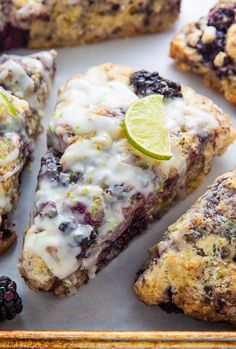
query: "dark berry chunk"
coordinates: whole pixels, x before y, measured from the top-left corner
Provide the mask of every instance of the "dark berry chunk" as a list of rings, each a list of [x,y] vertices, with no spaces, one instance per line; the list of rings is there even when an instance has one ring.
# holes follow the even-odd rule
[[[227,77],[234,75],[236,75],[236,66],[232,59],[230,57],[226,57],[224,60],[223,65],[219,68],[217,69],[215,66],[213,67],[218,78],[222,78]]]
[[[199,40],[196,46],[197,51],[201,54],[202,57],[204,62],[207,63],[208,63],[212,62],[219,51],[216,48],[214,43],[214,45],[210,44],[205,44],[200,40]]]
[[[5,276],[1,276],[3,277],[0,277],[0,321],[9,320],[13,319],[16,315],[17,314],[21,313],[23,309],[22,302],[22,301],[17,292],[17,288],[16,283],[9,278]]]
[[[208,24],[209,26],[213,26],[220,31],[222,31],[227,32],[228,28],[232,25],[235,19],[235,12],[233,8],[216,8],[218,9],[213,8],[210,12],[209,16],[208,17]]]
[[[58,177],[58,181],[64,186],[68,186],[70,184],[74,184],[78,183],[78,182],[81,177],[81,173],[77,172],[73,172],[69,173],[65,172],[60,172],[60,173]]]
[[[235,74],[236,70],[235,64],[230,57],[226,57],[221,67],[215,66],[214,61],[215,58],[219,52],[225,52],[226,40],[228,30],[235,21],[235,15],[236,5],[230,5],[226,7],[215,7],[210,11],[207,24],[216,28],[216,34],[214,42],[204,44],[201,39],[197,42],[196,48],[200,55],[202,56],[203,62],[209,64],[215,73],[218,78],[222,78],[230,76]]]
[[[45,175],[52,181],[59,182],[59,178],[61,173],[63,169],[61,164],[59,162],[59,158],[49,153],[44,156],[41,161],[41,165],[42,169],[40,175]]]
[[[143,70],[135,73],[131,75],[131,79],[130,80],[131,84],[134,88],[135,92],[139,97],[143,97],[152,94],[160,94],[164,96],[169,98],[174,97],[182,97],[181,89],[180,85],[174,82],[163,78],[156,72],[150,72]]]
[[[27,46],[29,38],[29,31],[13,27],[14,26],[8,25],[7,25],[1,33],[0,31],[0,50],[8,50],[14,48],[23,47]]]
[[[91,233],[89,238],[83,238],[83,236],[78,236],[76,239],[76,241],[81,248],[81,251],[78,257],[77,255],[77,258],[84,258],[86,255],[87,250],[89,249],[96,239],[97,237],[97,233],[94,229]]]
[[[12,236],[12,231],[11,230],[6,228],[3,228],[1,229],[2,233],[2,238],[3,240],[6,239],[10,238],[11,234]]]
[[[73,206],[73,211],[77,211],[78,213],[83,214],[86,212],[86,205],[83,203],[78,201],[74,207]]]
[[[97,232],[95,230],[91,232],[90,238],[91,240],[95,240],[97,237]]]
[[[78,182],[81,177],[81,173],[79,172],[73,172],[69,175],[70,181],[70,183],[72,183],[76,184]]]
[[[68,234],[77,228],[77,225],[75,221],[71,220],[72,221],[66,221],[61,223],[58,228],[59,230],[66,234]]]
[[[57,210],[56,205],[54,202],[48,201],[50,202],[45,203],[42,208],[40,212],[40,215],[43,216],[49,217],[51,219],[57,216],[58,214]]]

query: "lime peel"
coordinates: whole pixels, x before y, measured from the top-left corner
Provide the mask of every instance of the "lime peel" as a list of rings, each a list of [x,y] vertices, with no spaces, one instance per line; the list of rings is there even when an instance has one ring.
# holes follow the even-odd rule
[[[127,111],[124,122],[125,132],[129,143],[135,148],[144,154],[152,158],[159,160],[169,160],[173,155],[171,151],[170,133],[166,124],[167,124],[165,117],[163,102],[163,95],[149,95],[134,102]]]
[[[17,111],[17,110],[9,100],[6,95],[2,92],[0,90],[0,96],[2,100],[6,106],[8,110],[12,116],[16,116],[18,112]]]

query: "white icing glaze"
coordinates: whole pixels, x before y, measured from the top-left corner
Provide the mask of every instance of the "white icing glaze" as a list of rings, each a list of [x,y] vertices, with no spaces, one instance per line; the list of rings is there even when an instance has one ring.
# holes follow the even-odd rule
[[[125,112],[128,108],[137,98],[137,97],[127,85],[118,80],[113,80],[109,81],[105,73],[101,69],[95,68],[91,68],[84,78],[74,78],[69,81],[59,97],[58,104],[50,125],[50,130],[60,136],[63,131],[61,128],[66,124],[71,128],[76,135],[89,134],[94,133],[97,135],[108,135],[113,139],[118,138],[121,131],[120,120],[114,117],[109,117],[109,113],[115,113],[121,109]]]
[[[164,104],[166,117],[168,123],[168,127],[171,132],[177,132],[183,129],[191,132],[195,135],[203,135],[210,130],[216,129],[219,125],[217,120],[213,115],[202,110],[197,109],[190,106],[185,103],[183,99],[178,98],[168,101]]]
[[[90,69],[85,76],[72,78],[61,91],[55,112],[51,121],[49,134],[50,142],[55,148],[63,153],[60,162],[63,167],[64,172],[73,172],[82,174],[82,179],[76,184],[71,183],[65,186],[53,184],[47,179],[41,180],[36,199],[36,209],[49,200],[56,203],[58,215],[52,219],[37,215],[34,221],[38,234],[30,234],[26,236],[25,249],[31,250],[42,258],[54,275],[61,279],[67,277],[79,268],[87,270],[91,278],[95,275],[97,259],[104,246],[105,241],[117,238],[126,224],[125,220],[124,209],[132,209],[132,199],[135,194],[141,193],[146,200],[158,189],[162,181],[167,178],[172,168],[176,169],[183,180],[186,172],[186,159],[172,138],[172,147],[173,157],[168,161],[158,161],[148,158],[131,147],[125,138],[122,128],[122,117],[132,103],[138,98],[134,93],[131,87],[121,79],[117,78],[112,81],[102,67]],[[210,130],[218,127],[218,123],[212,115],[188,106],[181,97],[164,101],[165,115],[170,132],[176,134],[180,131],[187,131],[195,135],[203,135]],[[93,228],[88,224],[85,231],[80,224],[77,229],[66,236],[58,228],[61,223],[73,217],[80,221],[83,217],[82,213],[74,212],[71,208],[79,202],[85,205],[89,212],[103,213],[103,223],[97,227],[98,236],[94,247],[82,261],[77,258],[81,250],[80,246],[75,244],[75,233],[88,238]],[[68,130],[78,136],[82,136],[72,144],[66,142]],[[47,250],[51,246],[56,246],[57,252],[55,257]]]
[[[2,149],[0,160],[1,173],[0,178],[0,201],[1,215],[11,211],[17,197],[17,192],[18,188],[13,186],[18,186],[18,182],[14,180],[13,184],[5,186],[1,183],[6,181],[17,173],[21,171],[33,146],[32,134],[36,125],[39,121],[37,117],[41,115],[45,97],[50,89],[53,65],[55,54],[53,50],[49,52],[41,52],[32,56],[1,55],[0,60],[0,90],[2,94],[0,99],[1,137],[1,143]],[[11,106],[15,108],[16,113],[12,113]],[[35,115],[30,115],[30,106],[32,111]],[[31,124],[29,118],[33,119]]]
[[[41,107],[38,94],[35,91],[35,83],[33,79],[27,73],[20,63],[16,62],[13,58],[16,56],[12,56],[12,59],[8,59],[6,62],[1,65],[0,80],[4,85],[6,89],[10,89],[13,94],[18,97],[24,99],[29,103],[30,107],[34,110],[40,110]],[[43,65],[39,60],[28,57],[24,59],[24,63],[37,74],[43,74]],[[6,80],[8,73],[11,78]]]

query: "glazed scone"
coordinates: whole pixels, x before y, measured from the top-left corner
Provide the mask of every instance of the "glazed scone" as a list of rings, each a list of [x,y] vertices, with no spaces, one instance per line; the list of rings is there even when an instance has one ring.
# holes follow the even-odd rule
[[[205,83],[209,86],[214,88],[224,93],[225,98],[236,105],[236,0],[220,0],[210,11],[207,16],[201,18],[197,22],[186,25],[178,35],[172,41],[170,52],[171,57],[174,58],[178,66],[183,70],[191,70],[199,74],[203,75]]]
[[[142,301],[149,305],[159,304],[162,308],[168,311],[180,309],[186,314],[198,319],[213,321],[224,321],[236,323],[236,307],[235,303],[236,289],[236,242],[235,238],[236,220],[236,169],[217,179],[209,189],[175,224],[171,225],[165,234],[164,240],[152,248],[150,252],[150,258],[135,284],[135,292]]]
[[[23,46],[34,48],[49,48],[57,46],[67,46],[94,42],[110,38],[126,37],[140,34],[157,32],[163,30],[172,24],[178,18],[180,10],[180,0],[91,0],[50,0],[46,1],[40,0],[16,0],[8,1],[0,0],[0,49],[8,49]]]
[[[41,52],[31,56],[14,56],[4,55],[0,57],[0,125],[1,129],[0,144],[0,255],[4,253],[16,239],[16,234],[12,228],[10,215],[15,207],[19,196],[19,178],[23,168],[30,156],[32,152],[34,144],[34,140],[40,129],[40,123],[46,101],[49,94],[55,69],[55,51],[49,52]]]
[[[59,296],[66,296],[72,294],[85,282],[91,278],[122,251],[134,237],[140,234],[154,218],[160,217],[176,200],[184,197],[198,186],[209,171],[213,157],[222,153],[233,140],[235,135],[229,118],[207,98],[198,95],[191,89],[161,78],[158,73],[143,71],[132,72],[128,67],[106,64],[89,69],[84,76],[78,75],[70,79],[60,90],[57,104],[48,130],[48,151],[42,160],[34,209],[33,209],[31,226],[26,234],[20,264],[20,272],[29,286],[37,290],[52,291]],[[126,139],[123,127],[124,116],[131,104],[140,98],[152,94],[164,95],[163,106],[168,127],[170,131],[173,157],[167,161],[158,161],[147,157],[132,147]]]

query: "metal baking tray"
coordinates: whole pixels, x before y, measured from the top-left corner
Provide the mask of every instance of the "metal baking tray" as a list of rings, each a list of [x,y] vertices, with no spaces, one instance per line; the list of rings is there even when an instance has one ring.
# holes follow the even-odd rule
[[[0,264],[1,275],[6,274],[17,282],[19,292],[23,299],[24,307],[23,313],[12,321],[0,323],[0,348],[7,347],[6,343],[10,343],[13,348],[14,339],[18,338],[19,348],[21,341],[28,343],[33,340],[38,341],[38,347],[43,347],[42,342],[46,337],[51,339],[51,347],[56,348],[60,340],[65,344],[70,339],[76,343],[95,341],[91,348],[108,348],[107,344],[113,341],[118,345],[130,342],[129,348],[138,348],[140,341],[147,342],[147,348],[156,348],[162,341],[169,340],[162,347],[168,347],[174,344],[191,342],[190,346],[179,346],[193,348],[198,339],[203,343],[207,343],[207,348],[216,346],[217,341],[230,341],[229,347],[236,345],[233,332],[229,333],[221,332],[235,330],[232,325],[197,321],[182,314],[167,314],[157,307],[148,307],[139,301],[132,291],[132,287],[135,274],[147,256],[147,251],[152,244],[160,239],[165,229],[190,207],[216,177],[235,166],[236,143],[230,147],[226,154],[214,161],[213,168],[205,183],[184,201],[171,210],[164,216],[162,220],[154,223],[148,231],[130,245],[130,247],[108,266],[93,280],[87,285],[81,288],[79,294],[68,299],[60,300],[49,294],[41,294],[29,290],[21,279],[16,267],[22,244],[23,232],[29,221],[29,213],[33,203],[37,175],[40,163],[40,159],[45,150],[45,133],[38,138],[33,162],[25,171],[22,182],[20,202],[14,216],[14,221],[19,235],[17,244],[1,259]],[[219,105],[223,110],[231,115],[234,124],[236,127],[236,109],[231,105],[219,94],[205,87],[201,78],[189,73],[183,73],[177,70],[172,61],[168,56],[169,45],[174,33],[178,31],[183,24],[204,14],[214,4],[214,0],[201,0],[195,1],[183,0],[182,13],[180,19],[176,25],[163,33],[107,42],[79,47],[59,49],[57,63],[58,68],[55,82],[46,111],[46,116],[44,121],[45,127],[55,106],[57,90],[60,85],[73,74],[85,72],[88,67],[107,62],[111,62],[129,65],[135,69],[157,70],[164,76],[190,86],[200,93],[209,97]],[[30,331],[55,330],[106,331],[110,330],[117,331],[155,331],[153,332],[69,332],[48,333],[42,332],[3,332],[7,330],[26,330]],[[17,50],[12,53],[27,53],[31,51]],[[208,331],[208,333],[196,333],[190,331]],[[25,348],[29,348],[26,343],[21,345]],[[181,333],[173,331],[189,331]]]

